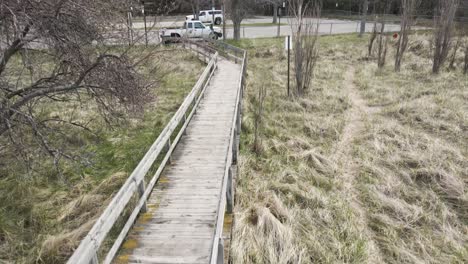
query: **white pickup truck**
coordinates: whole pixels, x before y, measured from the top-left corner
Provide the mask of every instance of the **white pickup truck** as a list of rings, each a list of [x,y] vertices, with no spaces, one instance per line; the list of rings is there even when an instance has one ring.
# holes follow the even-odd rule
[[[190,38],[202,38],[217,39],[223,36],[222,31],[219,27],[213,27],[204,25],[201,21],[185,21],[183,28],[177,29],[165,29],[160,31],[160,37],[164,43],[169,40],[183,37]]]
[[[222,21],[223,23],[224,18],[221,10],[201,10],[198,16],[198,20],[204,23],[213,23],[213,11],[214,13],[214,24],[217,25],[221,25]],[[186,20],[188,21],[195,20],[195,19],[194,15],[188,15],[190,16],[186,16]]]

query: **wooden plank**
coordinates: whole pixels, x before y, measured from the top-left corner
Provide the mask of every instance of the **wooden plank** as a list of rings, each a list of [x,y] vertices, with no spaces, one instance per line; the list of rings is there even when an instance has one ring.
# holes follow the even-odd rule
[[[209,256],[186,256],[182,257],[176,256],[157,256],[151,257],[135,255],[133,255],[128,258],[129,263],[153,264],[176,263],[183,264],[187,264],[191,263],[192,264],[205,263],[209,260]]]

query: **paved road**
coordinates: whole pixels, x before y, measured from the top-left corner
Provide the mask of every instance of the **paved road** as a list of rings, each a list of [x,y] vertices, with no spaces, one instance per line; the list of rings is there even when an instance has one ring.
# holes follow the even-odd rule
[[[265,23],[271,23],[273,19],[266,17],[247,19],[243,21],[243,25],[241,28],[241,38],[259,38],[274,37],[278,36],[278,26],[252,26],[252,24]],[[359,32],[359,22],[348,20],[326,19],[320,19],[319,33],[323,35],[330,34],[343,34]],[[290,23],[293,22],[289,19],[282,19],[280,24],[288,24],[280,26],[280,36],[286,36],[292,34]],[[178,20],[180,21],[167,21],[159,22],[154,26],[158,28],[177,27],[181,27],[185,21]],[[232,21],[226,21],[229,26],[226,30],[226,34],[228,39],[234,38],[233,37]],[[399,31],[400,27],[399,25],[391,24],[386,25],[386,32]],[[373,23],[366,23],[366,32],[371,32],[373,28]],[[134,23],[134,28],[144,28],[144,23]]]

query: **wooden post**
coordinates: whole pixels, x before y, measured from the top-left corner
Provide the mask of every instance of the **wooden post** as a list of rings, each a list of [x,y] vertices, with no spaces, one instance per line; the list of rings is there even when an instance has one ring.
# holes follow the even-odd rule
[[[234,133],[234,136],[232,144],[232,164],[237,164],[238,154],[237,141],[238,129],[237,125],[236,125]]]
[[[93,258],[91,259],[91,263],[89,264],[99,264],[98,255],[97,257],[97,252],[95,252]]]
[[[217,264],[224,264],[224,242],[222,237],[220,237],[218,243],[218,249],[217,260]]]
[[[183,118],[184,124],[187,122],[187,113],[185,113]],[[187,135],[187,132],[186,127],[183,132],[183,135]]]
[[[241,105],[242,96],[239,100],[237,115],[237,121],[236,125],[237,131],[237,135],[240,135],[241,131],[241,111],[242,103]]]
[[[227,201],[226,212],[228,213],[232,213],[233,209],[234,202],[233,191],[233,182],[232,169],[230,166],[228,173],[228,177],[226,195],[226,199],[227,197],[226,203]]]
[[[138,186],[138,191],[140,199],[143,195],[144,195],[145,191],[146,188],[144,178]],[[142,207],[141,210],[142,213],[146,213],[147,211],[147,206],[146,202],[145,202]]]
[[[170,138],[169,138],[166,144],[167,153],[168,151],[169,153],[171,146],[171,142]],[[169,159],[168,160],[169,164],[172,164],[172,159],[171,155],[169,155]]]

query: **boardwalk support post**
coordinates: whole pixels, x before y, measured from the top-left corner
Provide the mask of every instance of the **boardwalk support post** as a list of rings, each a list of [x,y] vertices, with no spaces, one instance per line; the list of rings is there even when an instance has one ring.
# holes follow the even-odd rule
[[[139,198],[143,197],[144,194],[146,189],[145,181],[143,180],[142,180],[138,187]],[[145,201],[141,209],[142,214],[147,212],[147,205]]]
[[[91,260],[90,264],[99,264],[99,262],[98,258],[97,253],[95,253]]]
[[[167,151],[168,152],[169,152],[171,147],[171,141],[169,138],[166,145]],[[172,158],[170,155],[168,160],[169,164],[172,164]]]
[[[187,121],[187,114],[184,114],[183,121],[184,125]],[[183,129],[183,135],[187,135],[187,130],[185,129]]]
[[[229,168],[227,184],[226,197],[226,201],[227,205],[226,208],[226,212],[230,214],[233,212],[234,199],[233,194],[233,178],[232,167]]]
[[[224,242],[222,237],[220,237],[219,240],[218,250],[217,259],[217,264],[224,264]]]
[[[232,164],[235,165],[237,164],[238,160],[238,146],[237,142],[238,128],[237,126],[235,129],[234,136],[235,134],[232,144]]]

